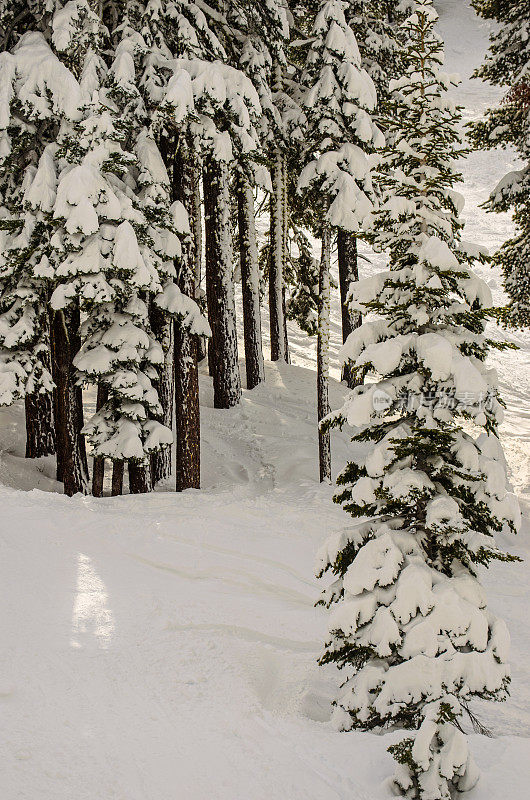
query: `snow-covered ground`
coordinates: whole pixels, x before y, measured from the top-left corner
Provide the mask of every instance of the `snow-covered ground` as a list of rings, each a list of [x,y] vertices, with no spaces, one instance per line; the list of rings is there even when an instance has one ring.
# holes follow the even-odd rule
[[[0,411],[0,800],[377,800],[390,796],[385,780],[394,768],[386,749],[395,737],[335,732],[329,724],[330,702],[339,680],[335,670],[315,665],[326,631],[327,613],[313,605],[319,593],[312,569],[316,550],[328,532],[348,525],[348,517],[331,502],[332,489],[317,483],[314,344],[292,327],[290,336],[294,367],[267,365],[267,385],[245,394],[240,409],[215,412],[208,377],[202,375],[203,491],[101,499],[58,496],[50,459],[29,465],[23,458],[23,420],[20,408]],[[513,682],[510,702],[481,708],[482,720],[493,730],[493,739],[474,735],[472,746],[484,776],[469,800],[526,800],[530,783],[530,635],[528,626],[530,554],[528,528],[518,538],[504,537],[503,546],[526,559],[521,565],[496,565],[484,576],[493,610],[508,621],[513,641]],[[528,515],[530,504],[528,442],[530,437],[529,336],[499,332],[522,347],[495,357],[508,407],[502,433],[513,484]],[[465,164],[466,238],[494,248],[511,230],[508,217],[486,215],[476,207],[509,164],[509,154],[473,154]],[[447,69],[468,76],[482,57],[488,33],[463,0],[440,0],[441,28],[447,42]],[[456,93],[470,119],[496,97],[495,91],[467,78]],[[335,472],[343,466],[348,448],[348,435],[335,433],[332,441]],[[339,309],[336,303],[333,312],[334,369],[339,342]],[[485,267],[483,273],[500,301],[500,277]],[[345,389],[334,381],[330,399],[338,406]]]

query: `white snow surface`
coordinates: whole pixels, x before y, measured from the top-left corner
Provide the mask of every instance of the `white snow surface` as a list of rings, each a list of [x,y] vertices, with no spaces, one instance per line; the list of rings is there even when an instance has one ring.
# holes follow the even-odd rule
[[[215,411],[209,379],[202,373],[202,490],[174,494],[169,483],[152,495],[97,499],[59,496],[51,458],[27,463],[23,457],[23,416],[21,407],[0,410],[0,764],[1,800],[296,800],[377,800],[391,797],[387,780],[395,765],[386,749],[400,734],[337,733],[330,724],[331,706],[342,676],[332,666],[322,670],[316,663],[328,628],[329,612],[313,606],[320,590],[313,576],[315,553],[328,535],[349,527],[348,516],[331,502],[332,489],[318,484],[315,395],[315,343],[293,326],[289,335],[294,366],[267,365],[267,385],[245,392],[239,409]],[[508,407],[501,433],[512,484],[520,498],[526,523],[518,537],[501,536],[501,546],[526,559],[522,564],[496,564],[483,577],[491,611],[505,619],[512,637],[512,696],[506,704],[483,704],[475,709],[495,737],[472,735],[470,745],[483,775],[468,800],[526,800],[530,783],[530,548],[529,533],[530,345],[527,333],[494,332],[522,348],[493,356]],[[447,43],[446,69],[461,72],[465,82],[454,92],[471,119],[497,98],[496,90],[467,79],[486,47],[487,29],[462,0],[439,0],[441,32]],[[511,165],[509,153],[473,154],[465,165],[466,239],[493,249],[512,231],[508,216],[486,214],[476,207]],[[332,434],[334,475],[343,467],[350,446],[347,432]],[[336,297],[332,311],[332,363],[337,377],[341,316]],[[480,272],[498,303],[502,298],[499,275],[486,266]],[[384,267],[384,258],[370,254],[371,264],[362,263],[363,278]],[[332,381],[331,407],[342,405],[345,389]]]

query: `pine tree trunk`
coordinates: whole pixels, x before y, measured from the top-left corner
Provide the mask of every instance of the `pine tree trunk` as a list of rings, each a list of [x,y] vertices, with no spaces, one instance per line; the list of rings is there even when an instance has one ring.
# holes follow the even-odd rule
[[[202,208],[200,190],[200,167],[196,160],[193,165],[191,178],[192,182],[191,225],[194,246],[193,251],[195,282],[195,294],[197,294],[201,286],[202,274],[203,246],[202,223]]]
[[[286,287],[285,278],[287,270],[288,250],[289,214],[288,205],[287,180],[287,167],[286,160],[283,158],[283,174],[282,178],[283,188],[283,206],[282,210],[283,224],[283,238],[282,249],[283,253],[282,276],[282,308],[284,337],[285,359],[286,363],[290,363],[290,359],[287,324],[286,295]]]
[[[53,405],[53,395],[49,392],[26,395],[25,400],[26,440],[25,458],[38,458],[55,454],[55,439]]]
[[[284,321],[283,283],[284,277],[285,245],[285,232],[286,228],[285,211],[286,196],[285,177],[285,161],[280,149],[276,148],[274,153],[271,173],[272,183],[272,191],[270,201],[270,251],[269,274],[269,304],[271,360],[276,361],[280,360],[287,361],[286,341]],[[273,92],[280,92],[283,87],[282,65],[276,59],[273,69]]]
[[[203,180],[204,194],[206,238],[206,284],[209,322],[212,331],[214,404],[215,408],[229,408],[238,404],[241,397],[241,380],[239,371],[233,278],[232,271],[232,250],[230,220],[229,172],[227,164],[209,159],[205,167]]]
[[[92,490],[93,497],[103,497],[103,490],[105,466],[105,460],[103,456],[98,456],[93,459]],[[98,412],[105,404],[108,398],[108,392],[107,387],[103,385],[98,385],[96,408]]]
[[[244,174],[240,173],[238,177],[237,197],[238,201],[238,225],[241,268],[244,335],[247,389],[252,389],[265,380],[264,363],[262,348],[260,301],[259,294],[259,276],[258,255],[255,223],[253,190],[248,179]]]
[[[111,496],[118,496],[123,494],[124,463],[123,460],[113,462]]]
[[[273,189],[270,202],[270,253],[269,276],[269,302],[271,361],[287,360],[284,325],[283,280],[284,252],[284,221],[283,217],[284,205],[284,192],[283,187],[284,171],[283,160],[278,150],[276,154],[272,169],[272,181]]]
[[[339,281],[341,302],[342,328],[343,343],[346,341],[351,332],[360,326],[362,321],[360,313],[350,311],[347,300],[351,282],[359,280],[358,263],[357,238],[354,234],[339,229],[337,239]],[[350,365],[344,364],[341,379],[352,389],[360,382],[352,376]]]
[[[197,363],[197,350],[198,338],[187,331],[177,327],[175,331],[175,338],[176,364],[186,365],[186,369],[177,369],[176,390],[176,434],[177,438],[176,459],[176,491],[182,491],[189,488],[200,488],[200,419],[198,370]]]
[[[128,463],[129,485],[129,493],[134,494],[147,493],[151,491],[152,487],[150,478],[151,474],[150,465],[144,464],[140,464],[130,461]]]
[[[176,490],[181,491],[190,488],[200,488],[200,422],[198,360],[198,337],[177,323],[175,327],[175,386],[176,408]],[[184,140],[180,141],[173,168],[173,185],[176,199],[180,200],[186,209],[190,220],[194,218],[195,210],[197,178],[193,155]],[[196,252],[196,239],[193,235],[183,244],[178,283],[181,291],[189,297],[195,297],[197,271]]]
[[[282,304],[283,326],[283,333],[285,353],[285,359],[286,363],[290,363],[290,357],[288,340],[287,321],[286,296],[285,284],[282,288]]]
[[[202,205],[200,187],[200,177],[201,173],[200,166],[198,159],[194,159],[192,178],[193,185],[192,194],[192,204],[191,227],[193,238],[194,247],[195,279],[195,298],[200,297],[202,277],[203,251],[202,210]],[[199,337],[197,341],[197,361],[200,362],[207,356],[207,344],[208,340],[204,337]]]
[[[81,431],[83,425],[81,392],[75,385],[75,377],[73,365],[73,359],[77,351],[78,313],[69,311],[56,311],[52,313],[51,328],[51,351],[52,373],[55,385],[54,398],[54,409],[56,436],[57,470],[57,480],[63,482],[65,495],[71,496],[79,492],[88,493],[88,473],[86,461],[86,451]]]
[[[174,347],[173,322],[163,311],[153,304],[150,311],[150,323],[154,336],[162,347],[164,352],[164,363],[160,369],[160,376],[154,383],[162,408],[161,422],[168,428],[172,430],[174,401]],[[153,486],[161,480],[169,478],[171,474],[171,447],[166,447],[153,453],[151,460],[151,481]]]
[[[317,348],[317,395],[318,417],[319,423],[330,412],[329,399],[329,336],[330,314],[330,260],[331,238],[329,225],[324,225],[322,232],[322,252],[319,275],[319,310]],[[319,463],[320,481],[331,482],[331,465],[330,436],[329,431],[323,432],[319,428],[318,436],[319,446]]]

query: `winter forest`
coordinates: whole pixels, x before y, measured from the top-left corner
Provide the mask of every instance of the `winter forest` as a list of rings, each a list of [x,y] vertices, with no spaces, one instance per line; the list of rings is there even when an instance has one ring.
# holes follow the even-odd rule
[[[523,0],[0,0],[0,799],[9,800],[451,800],[526,800],[530,795],[530,80],[530,3]]]

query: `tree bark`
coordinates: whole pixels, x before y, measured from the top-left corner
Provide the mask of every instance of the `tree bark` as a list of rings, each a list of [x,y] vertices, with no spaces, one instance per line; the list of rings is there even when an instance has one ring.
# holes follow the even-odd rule
[[[214,395],[214,407],[227,409],[238,404],[241,397],[241,380],[239,371],[233,277],[232,272],[232,250],[230,220],[230,203],[228,166],[223,162],[217,162],[210,158],[205,167],[203,180],[204,192],[206,238],[206,284],[209,322],[212,332],[212,341],[214,369],[213,379]]]
[[[188,488],[200,488],[200,422],[198,360],[198,337],[177,322],[175,328],[175,385],[176,407],[176,490],[181,491]],[[176,199],[180,200],[186,209],[190,219],[194,220],[197,185],[196,168],[192,154],[185,141],[181,140],[175,158],[173,169],[173,185]],[[178,283],[180,290],[189,297],[195,298],[197,273],[196,246],[198,233],[195,229],[195,235],[191,237],[183,244]]]
[[[196,300],[201,297],[202,291],[201,285],[202,279],[203,249],[202,210],[202,206],[200,186],[200,179],[201,171],[198,159],[194,157],[192,175],[192,203],[191,226],[194,248],[195,295]],[[197,342],[197,361],[200,362],[207,356],[207,345],[208,339],[205,337],[198,337]]]
[[[83,425],[82,412],[82,399],[81,390],[75,386],[75,375],[73,365],[73,359],[79,348],[78,339],[79,315],[77,311],[52,311],[51,330],[51,349],[52,375],[55,383],[54,400],[54,409],[56,436],[57,466],[57,480],[63,482],[65,495],[71,496],[79,492],[88,493],[88,473],[84,440],[81,431]]]
[[[284,205],[284,194],[283,187],[284,171],[283,158],[278,150],[272,168],[272,181],[273,189],[270,202],[270,253],[269,276],[269,302],[271,361],[287,361],[284,326],[283,282],[284,252],[284,221],[283,217]]]
[[[347,339],[350,333],[361,325],[362,319],[360,313],[350,311],[347,300],[351,282],[359,280],[358,264],[357,237],[353,234],[339,229],[337,239],[339,281],[341,302],[342,328],[343,344]],[[352,376],[350,364],[343,364],[341,379],[352,389],[360,382]]]
[[[202,276],[203,245],[202,222],[202,208],[200,190],[200,167],[195,158],[191,172],[192,189],[191,212],[191,227],[193,238],[193,257],[194,265],[195,295],[200,291]]]
[[[103,490],[105,466],[105,460],[103,456],[98,456],[93,459],[92,490],[93,497],[103,497]],[[98,412],[105,404],[108,398],[108,392],[107,387],[103,385],[98,385],[96,408]]]
[[[270,251],[269,274],[269,304],[271,360],[276,361],[280,360],[287,361],[284,320],[283,285],[284,277],[286,221],[285,216],[286,191],[285,180],[286,174],[284,157],[279,147],[276,147],[273,156],[273,161],[271,173],[272,185],[272,191],[270,201]],[[282,65],[276,60],[273,66],[273,92],[280,92],[283,87]]]
[[[132,494],[148,493],[152,488],[150,477],[150,466],[146,464],[137,463],[130,461],[128,463],[129,485],[129,493]]]
[[[162,408],[161,422],[171,430],[173,423],[174,393],[174,348],[173,321],[163,311],[153,304],[150,311],[150,321],[152,332],[164,351],[164,363],[160,369],[160,376],[154,383]],[[152,454],[151,461],[151,481],[153,486],[161,480],[169,478],[171,474],[171,447],[165,447]]]
[[[330,313],[330,261],[331,235],[329,225],[324,225],[322,232],[322,251],[319,275],[319,308],[317,350],[317,400],[319,429],[318,433],[319,449],[319,463],[320,481],[331,482],[331,465],[330,436],[329,431],[323,432],[320,428],[320,422],[330,412],[329,399],[329,335]]]
[[[25,458],[38,458],[55,454],[55,439],[53,405],[53,395],[49,392],[26,395],[25,400],[26,440]]]
[[[283,191],[283,206],[282,210],[283,224],[283,236],[282,251],[283,255],[282,264],[282,304],[283,326],[284,337],[285,359],[286,363],[290,363],[290,357],[288,337],[287,322],[286,297],[286,287],[285,278],[287,270],[288,252],[289,211],[288,206],[287,173],[287,167],[286,160],[283,158],[283,173],[282,177]]]
[[[200,488],[200,408],[199,403],[197,353],[198,337],[182,329],[177,327],[175,333],[176,363],[186,366],[183,368],[177,368],[178,374],[176,382],[176,433],[177,437],[176,460],[176,491],[182,491],[189,488]]]
[[[259,272],[257,242],[256,235],[253,191],[248,178],[241,172],[238,176],[237,196],[238,204],[238,226],[241,269],[244,337],[247,389],[252,389],[265,380],[264,362],[262,348],[261,317],[259,291]]]
[[[123,494],[124,460],[113,461],[112,479],[112,483],[111,492],[112,496],[118,496]]]

